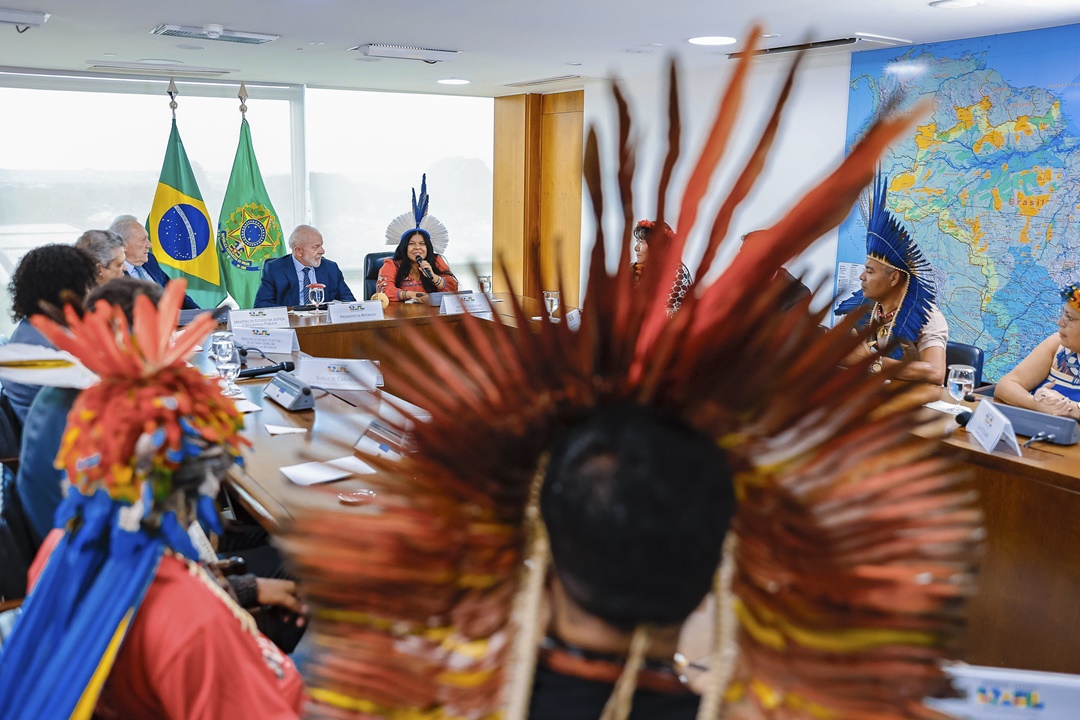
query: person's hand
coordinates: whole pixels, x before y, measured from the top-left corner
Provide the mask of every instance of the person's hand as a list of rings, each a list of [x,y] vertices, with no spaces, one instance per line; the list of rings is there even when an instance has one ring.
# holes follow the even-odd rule
[[[414,299],[420,302],[427,302],[428,298],[428,294],[424,292],[414,292],[413,299]]]
[[[431,266],[426,259],[420,259],[417,264],[421,272],[429,276],[434,276],[434,272]]]
[[[259,605],[273,605],[280,606],[301,615],[306,614],[306,608],[296,594],[296,583],[290,580],[263,578],[259,577],[257,581],[257,600]]]
[[[1036,390],[1033,396],[1040,412],[1063,416],[1076,417],[1077,409],[1077,404],[1053,389],[1054,382],[1050,382]]]

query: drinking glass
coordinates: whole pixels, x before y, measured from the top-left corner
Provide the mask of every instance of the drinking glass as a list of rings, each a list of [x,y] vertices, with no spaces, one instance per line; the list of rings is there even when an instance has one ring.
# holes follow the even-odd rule
[[[234,383],[241,368],[241,361],[239,353],[234,346],[230,351],[216,354],[214,359],[216,367],[220,376],[226,381],[226,385],[222,392],[223,395],[233,397],[243,394],[243,391]]]
[[[311,285],[309,288],[309,298],[311,303],[315,305],[315,314],[321,314],[320,305],[325,301],[325,289],[320,285]]]
[[[481,292],[485,294],[490,294],[492,291],[492,276],[488,275],[482,275],[477,277],[479,282]]]
[[[558,308],[560,304],[560,293],[557,291],[543,291],[543,298],[545,307],[551,320],[554,321],[554,313]]]
[[[235,340],[232,332],[222,331],[211,334],[209,341],[209,348],[210,346],[209,356],[211,360],[215,360],[220,355],[228,355],[235,347]]]
[[[953,397],[959,406],[965,395],[971,393],[974,388],[975,369],[972,366],[966,365],[955,364],[948,367],[948,371],[947,386],[949,394]]]

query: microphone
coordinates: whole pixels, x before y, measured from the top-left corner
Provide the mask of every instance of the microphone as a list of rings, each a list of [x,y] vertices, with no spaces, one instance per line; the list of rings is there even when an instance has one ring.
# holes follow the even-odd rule
[[[422,272],[431,280],[434,281],[434,276],[430,268],[426,268],[420,265],[420,261],[423,259],[423,255],[418,254],[415,259],[417,266],[421,268]]]
[[[277,364],[256,368],[251,368],[240,371],[237,376],[238,379],[251,378],[274,374],[281,371],[290,372],[295,369],[295,363],[291,361],[285,361]]]
[[[969,421],[973,415],[973,412],[965,410],[957,415],[956,418],[957,423],[961,426],[966,426]]]

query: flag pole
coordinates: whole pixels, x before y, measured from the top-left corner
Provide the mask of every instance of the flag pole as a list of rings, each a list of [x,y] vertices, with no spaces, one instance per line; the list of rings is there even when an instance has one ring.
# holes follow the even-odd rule
[[[167,92],[170,98],[170,106],[172,113],[172,118],[175,122],[176,116],[176,111],[178,104],[174,98],[180,93],[175,83],[174,78],[170,77],[170,80]]]

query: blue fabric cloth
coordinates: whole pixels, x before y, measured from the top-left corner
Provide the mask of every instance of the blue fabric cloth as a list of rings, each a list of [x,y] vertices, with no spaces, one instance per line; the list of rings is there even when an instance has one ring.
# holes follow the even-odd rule
[[[162,269],[151,251],[147,260],[141,267],[142,271],[149,277],[142,278],[133,266],[132,270],[127,271],[128,275],[139,279],[148,279],[164,287],[170,279]],[[186,293],[182,309],[200,309],[200,306],[189,296]]]
[[[11,406],[19,420],[24,423],[30,407],[42,386],[5,381],[3,385],[3,391],[10,401]],[[24,318],[12,334],[9,342],[41,346],[50,348],[55,347],[39,331],[30,324],[28,319]]]
[[[65,478],[65,472],[54,467],[54,462],[60,447],[69,411],[81,391],[69,388],[45,387],[38,395],[31,407],[24,424],[19,468],[16,478],[16,489],[27,519],[39,545],[53,527],[57,509],[63,500],[62,485]]]
[[[293,256],[289,255],[264,262],[262,271],[261,282],[254,303],[254,308],[288,306],[296,304],[300,297],[300,279],[297,273]],[[345,281],[341,271],[336,263],[323,258],[319,266],[314,268],[315,282],[325,285],[325,302],[338,301],[352,302],[356,299]]]

